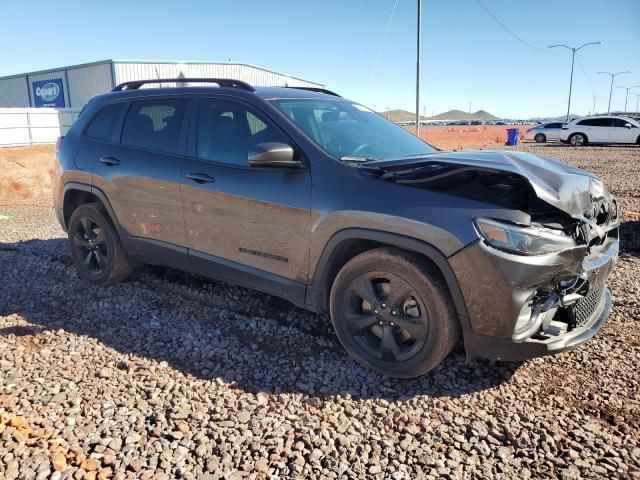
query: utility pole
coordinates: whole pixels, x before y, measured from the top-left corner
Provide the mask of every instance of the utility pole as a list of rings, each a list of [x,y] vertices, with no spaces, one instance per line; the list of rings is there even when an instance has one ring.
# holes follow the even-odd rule
[[[595,115],[595,109],[596,97],[597,96],[593,95],[593,108],[592,112],[594,112],[591,114]]]
[[[567,112],[565,121],[568,122],[569,120],[571,99],[572,89],[572,85],[574,68],[575,56],[576,52],[585,47],[589,45],[600,45],[603,43],[600,41],[598,42],[592,42],[586,43],[578,47],[572,47],[562,44],[549,45],[548,48],[561,47],[566,48],[572,51],[572,59],[570,80],[569,93]]]
[[[626,95],[625,102],[624,113],[628,112],[627,111],[627,105],[629,93],[630,90],[636,88],[640,88],[640,85],[635,85],[637,86],[625,87],[621,86],[617,86],[617,88],[621,88],[626,90]]]
[[[429,124],[428,120],[425,125],[426,129],[426,138],[428,141]],[[426,120],[427,116],[427,107],[425,106],[423,106],[423,116]]]
[[[421,33],[421,14],[422,0],[417,0],[417,36],[416,69],[416,133],[419,139],[420,135],[420,120],[419,116],[420,106],[420,97],[419,93],[420,87],[420,55]]]
[[[628,71],[625,71],[621,72],[614,73],[606,72],[598,72],[598,74],[606,74],[610,76],[611,76],[610,96],[609,97],[608,109],[607,114],[610,114],[611,101],[612,97],[612,93],[613,85],[615,77],[621,74],[623,74],[632,73]]]

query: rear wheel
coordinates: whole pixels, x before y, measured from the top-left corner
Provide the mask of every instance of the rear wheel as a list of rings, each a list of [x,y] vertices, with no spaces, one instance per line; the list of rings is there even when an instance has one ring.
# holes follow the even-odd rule
[[[585,135],[581,133],[574,133],[576,134],[572,134],[569,138],[569,143],[573,146],[584,146],[588,143],[586,135]]]
[[[433,369],[449,354],[459,335],[459,328],[454,309],[448,290],[438,271],[418,255],[398,249],[385,247],[372,250],[355,257],[344,266],[337,276],[332,287],[330,302],[331,318],[338,337],[349,354],[361,364],[389,376],[404,378],[416,377]]]
[[[91,203],[79,206],[70,217],[68,228],[68,236],[72,259],[81,277],[95,284],[103,285],[117,282],[126,279],[133,270],[133,263],[123,249],[117,232],[111,221],[99,203]]]
[[[534,138],[535,142],[540,143],[545,143],[546,141],[546,137],[544,134],[540,133],[537,133]]]

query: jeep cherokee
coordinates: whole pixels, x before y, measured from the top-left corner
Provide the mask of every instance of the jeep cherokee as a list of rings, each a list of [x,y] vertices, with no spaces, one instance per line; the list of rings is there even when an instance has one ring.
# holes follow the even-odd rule
[[[338,337],[349,354],[361,364],[394,377],[415,377],[432,369],[446,357],[461,334],[468,359],[478,356],[494,360],[520,360],[570,349],[592,337],[605,323],[611,308],[611,295],[605,283],[619,251],[617,204],[597,176],[550,159],[515,151],[442,152],[367,108],[327,90],[301,87],[255,87],[233,79],[172,79],[129,82],[90,100],[73,126],[57,145],[56,214],[68,237],[73,261],[82,278],[99,285],[125,280],[137,263],[158,264],[228,281],[279,296],[303,308],[329,315]]]

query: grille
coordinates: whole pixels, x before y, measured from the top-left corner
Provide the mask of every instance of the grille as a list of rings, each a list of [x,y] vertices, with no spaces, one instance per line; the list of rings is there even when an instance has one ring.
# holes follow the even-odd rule
[[[569,309],[573,317],[575,327],[583,326],[592,316],[598,307],[604,293],[604,289],[599,289],[592,292],[569,306]]]

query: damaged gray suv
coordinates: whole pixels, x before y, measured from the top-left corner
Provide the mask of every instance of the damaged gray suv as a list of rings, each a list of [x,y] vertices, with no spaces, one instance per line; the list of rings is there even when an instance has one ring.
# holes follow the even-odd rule
[[[329,315],[338,337],[349,354],[361,364],[393,377],[416,377],[434,368],[446,357],[461,336],[468,358],[481,357],[496,360],[520,360],[571,349],[595,335],[608,319],[612,297],[605,283],[619,251],[617,203],[596,175],[547,158],[514,151],[446,152],[437,150],[367,108],[326,90],[310,88],[256,88],[235,79],[172,79],[129,82],[90,100],[75,124],[58,145],[58,174],[54,196],[57,215],[68,236],[73,261],[81,277],[98,285],[125,280],[138,263],[158,264],[228,281],[285,298],[301,308]]]

